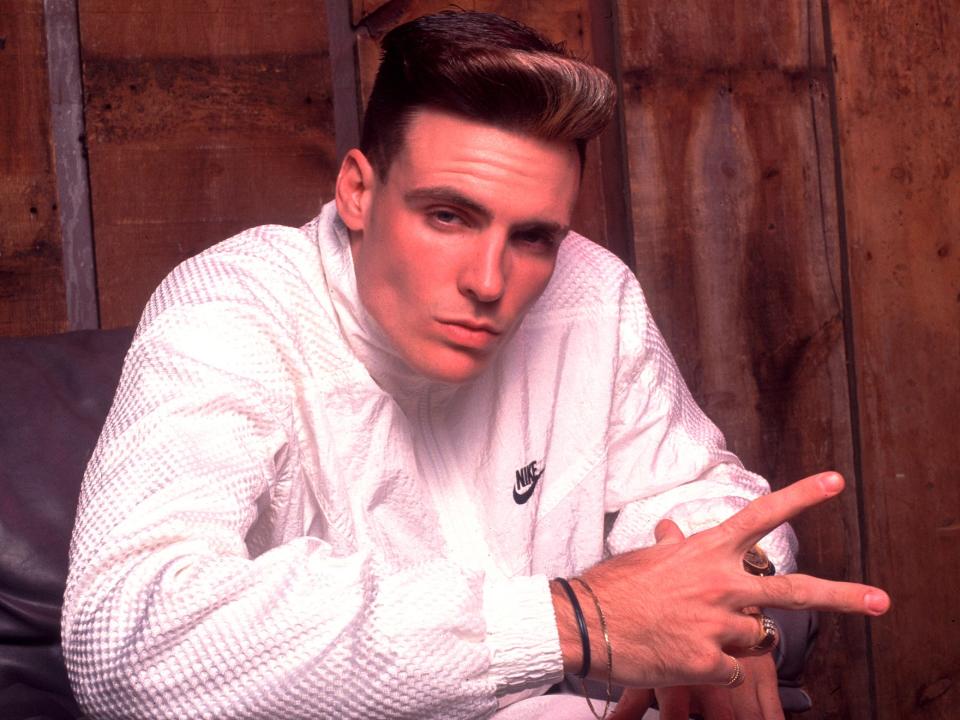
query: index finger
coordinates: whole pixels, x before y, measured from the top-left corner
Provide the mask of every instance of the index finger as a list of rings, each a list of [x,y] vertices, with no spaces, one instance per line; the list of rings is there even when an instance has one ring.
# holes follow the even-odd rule
[[[780,490],[758,498],[715,528],[725,534],[734,544],[735,549],[741,554],[750,548],[769,532],[801,512],[839,494],[844,486],[844,479],[840,474],[832,471],[813,475],[793,483]]]
[[[882,589],[857,583],[832,581],[801,574],[790,574],[754,579],[753,589],[748,596],[751,602],[767,607],[775,607],[789,609],[811,609],[824,611],[878,615],[884,614],[890,608],[890,598]]]

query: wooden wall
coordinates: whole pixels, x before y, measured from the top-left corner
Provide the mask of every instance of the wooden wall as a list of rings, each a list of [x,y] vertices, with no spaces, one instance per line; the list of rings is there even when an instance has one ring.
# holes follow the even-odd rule
[[[811,661],[808,680],[817,704],[810,718],[950,718],[958,716],[960,662],[960,445],[955,430],[960,408],[960,148],[960,2],[769,2],[674,0],[618,4],[620,55],[637,272],[694,393],[746,463],[767,475],[776,486],[828,466],[843,471],[851,483],[840,503],[807,514],[797,522],[804,569],[823,576],[876,582],[893,594],[895,610],[880,620],[824,615],[819,651]]]
[[[269,222],[297,225],[313,216],[331,195],[336,166],[328,35],[324,0],[234,1],[228,4],[203,0],[2,0],[0,8],[6,39],[0,57],[4,97],[18,100],[0,104],[4,136],[0,182],[2,205],[0,272],[0,334],[33,334],[87,326],[68,317],[70,299],[92,306],[93,325],[107,328],[135,324],[152,289],[178,262],[248,226]],[[59,118],[52,116],[48,85],[71,73],[70,60],[76,65],[73,83],[83,94],[83,115],[71,140],[81,146],[79,181],[89,185],[87,213],[93,220],[91,257],[96,257],[95,280],[85,298],[70,298],[72,270],[60,247],[85,240],[61,231],[53,156]],[[65,61],[45,51],[53,22],[71,21],[79,52]]]
[[[954,718],[960,701],[960,442],[956,439],[960,392],[960,0],[794,0],[768,3],[752,0],[460,0],[463,8],[497,11],[529,23],[611,71],[621,87],[621,114],[591,154],[576,226],[632,263],[691,389],[742,458],[778,486],[830,466],[849,478],[843,498],[798,520],[804,570],[827,577],[871,581],[891,590],[895,610],[878,620],[826,615],[807,681],[817,705],[807,718]],[[50,9],[73,8],[81,69],[96,282],[92,296],[104,327],[134,323],[150,290],[173,264],[242,227],[262,222],[298,223],[313,214],[330,192],[337,155],[353,142],[377,58],[376,39],[396,23],[450,5],[446,0],[240,0],[231,4],[160,0],[0,0],[0,89],[18,103],[1,103],[0,201],[0,334],[51,332],[75,326],[69,268],[77,240],[57,212],[58,147],[71,140],[61,118],[49,112],[62,68],[47,56]]]
[[[637,270],[654,312],[695,396],[745,463],[779,486],[822,469],[833,468],[855,480],[844,327],[844,311],[830,99],[830,77],[820,5],[811,3],[710,2],[679,1],[620,5],[621,56]],[[869,695],[868,665],[859,659],[866,645],[864,622],[855,617],[825,616],[822,645],[834,651],[820,654],[810,680],[823,717],[872,717],[858,702]],[[862,579],[856,483],[834,505],[810,511],[795,523],[803,541],[803,567],[830,578]]]
[[[50,104],[43,6],[41,1],[0,0],[0,334],[50,333],[66,330],[66,306],[60,229],[50,119]]]
[[[960,63],[960,1],[897,0],[872,3],[850,1],[831,3],[832,36],[837,68],[837,132],[842,164],[845,233],[848,246],[852,344],[857,393],[854,409],[860,450],[865,572],[872,581],[891,588],[897,604],[894,613],[872,625],[871,661],[874,667],[877,718],[956,718],[960,713],[960,443],[957,432],[960,415]]]
[[[81,0],[80,19],[87,126],[101,320],[105,328],[135,323],[143,301],[173,264],[248,226],[265,222],[298,225],[316,214],[330,196],[335,165],[327,33],[323,3],[315,0],[264,3],[259,0],[236,0],[231,3],[159,0]]]

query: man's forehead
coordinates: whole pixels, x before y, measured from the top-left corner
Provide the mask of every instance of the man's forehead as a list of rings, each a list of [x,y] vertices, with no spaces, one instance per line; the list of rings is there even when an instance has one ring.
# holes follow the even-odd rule
[[[579,159],[574,144],[545,141],[526,134],[436,111],[421,111],[411,119],[404,142],[391,167],[385,182],[411,202],[430,199],[454,202],[463,207],[489,210],[509,204],[515,209],[528,205],[531,219],[564,224],[568,221],[568,202],[572,205],[579,187]]]

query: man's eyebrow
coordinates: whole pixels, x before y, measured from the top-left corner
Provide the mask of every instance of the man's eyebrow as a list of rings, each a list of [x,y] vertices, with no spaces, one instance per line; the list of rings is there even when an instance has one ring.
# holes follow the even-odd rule
[[[484,206],[468,197],[455,188],[447,186],[434,186],[432,187],[416,188],[405,193],[403,198],[407,203],[428,200],[446,203],[457,206],[488,219],[492,217],[492,212]]]

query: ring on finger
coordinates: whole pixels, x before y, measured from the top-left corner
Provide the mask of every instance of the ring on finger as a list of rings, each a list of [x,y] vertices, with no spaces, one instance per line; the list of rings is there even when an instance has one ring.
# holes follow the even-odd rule
[[[779,629],[775,621],[768,616],[762,613],[753,613],[752,615],[757,619],[760,631],[760,640],[749,650],[757,652],[765,652],[774,649],[779,643]]]
[[[741,664],[737,658],[732,658],[734,663],[734,667],[729,678],[725,683],[725,687],[734,688],[743,683],[745,676]]]
[[[743,569],[749,573],[758,576],[770,576],[776,574],[776,568],[765,552],[757,545],[755,545],[745,552],[742,559]]]

